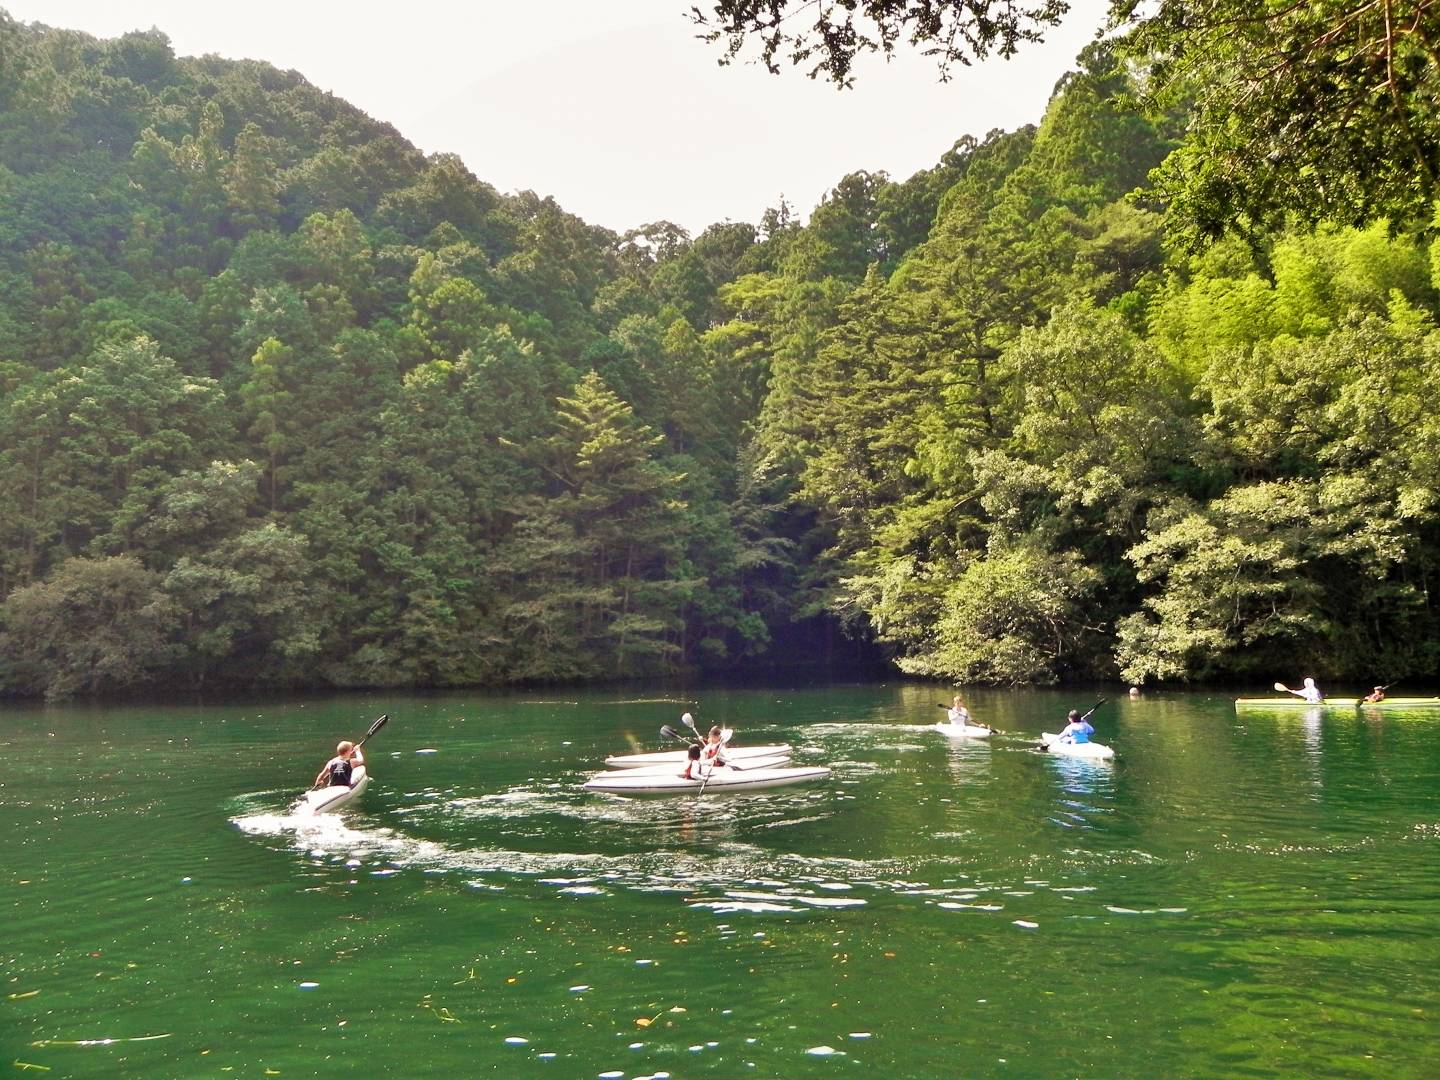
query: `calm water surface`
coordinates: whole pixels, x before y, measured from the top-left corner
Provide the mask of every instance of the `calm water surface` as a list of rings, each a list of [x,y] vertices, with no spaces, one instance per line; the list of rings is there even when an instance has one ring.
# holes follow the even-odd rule
[[[831,782],[751,795],[623,799],[578,788],[606,753],[661,746],[657,730],[687,707],[664,691],[386,696],[202,707],[6,708],[0,715],[0,976],[0,1076],[99,1077],[775,1077],[1437,1077],[1440,1061],[1440,714],[1363,718],[1351,712],[1236,713],[1229,697],[1165,694],[1103,706],[1096,734],[1121,754],[1113,765],[1061,761],[1028,748],[1082,696],[1037,692],[972,694],[972,711],[1010,734],[954,744],[930,729],[947,690],[907,684],[705,692],[692,708],[699,722],[735,725],[738,742],[790,741],[800,763],[830,763]],[[358,807],[308,822],[290,809],[338,738],[357,735],[382,711],[393,719],[370,745],[373,781]]]

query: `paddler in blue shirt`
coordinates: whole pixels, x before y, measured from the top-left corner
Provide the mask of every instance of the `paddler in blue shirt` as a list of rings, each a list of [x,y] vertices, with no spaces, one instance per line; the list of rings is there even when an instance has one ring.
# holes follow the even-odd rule
[[[1059,734],[1058,741],[1077,744],[1087,743],[1094,729],[1081,715],[1078,710],[1071,709],[1068,714],[1066,727]]]

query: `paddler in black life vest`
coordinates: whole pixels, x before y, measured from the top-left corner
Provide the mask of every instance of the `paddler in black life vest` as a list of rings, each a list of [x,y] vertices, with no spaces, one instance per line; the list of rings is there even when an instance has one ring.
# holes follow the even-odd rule
[[[364,767],[365,763],[362,748],[347,740],[338,743],[335,756],[326,763],[317,775],[313,787],[318,788],[324,786],[351,786],[354,767]]]

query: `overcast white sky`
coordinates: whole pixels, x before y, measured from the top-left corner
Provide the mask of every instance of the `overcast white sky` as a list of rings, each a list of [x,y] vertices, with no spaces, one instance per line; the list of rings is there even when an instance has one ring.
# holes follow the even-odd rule
[[[1015,59],[955,71],[949,84],[938,83],[933,62],[913,53],[860,66],[856,89],[842,92],[790,69],[775,77],[757,65],[717,67],[718,48],[697,41],[686,15],[693,0],[405,0],[258,0],[221,4],[202,0],[0,0],[13,17],[110,36],[155,25],[170,37],[178,54],[256,58],[292,70],[392,125],[424,151],[456,151],[478,176],[505,191],[533,189],[589,221],[619,230],[666,218],[695,232],[724,219],[754,222],[783,195],[803,215],[847,172],[883,170],[898,180],[932,164],[961,136],[1038,121],[1054,84],[1104,20],[1105,0],[1073,0],[1072,14],[1044,45],[1028,47]]]

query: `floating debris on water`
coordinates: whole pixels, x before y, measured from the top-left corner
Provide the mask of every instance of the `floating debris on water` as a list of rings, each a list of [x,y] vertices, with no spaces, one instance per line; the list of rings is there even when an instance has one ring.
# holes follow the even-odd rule
[[[836,1049],[827,1045],[820,1045],[806,1050],[805,1053],[811,1056],[844,1056],[844,1052]]]
[[[27,1045],[33,1048],[45,1048],[55,1046],[87,1047],[96,1046],[107,1046],[122,1043],[129,1043],[153,1041],[173,1037],[173,1033],[160,1034],[134,1037],[112,1037],[78,1040],[67,1040],[45,1039],[33,1041]]]

